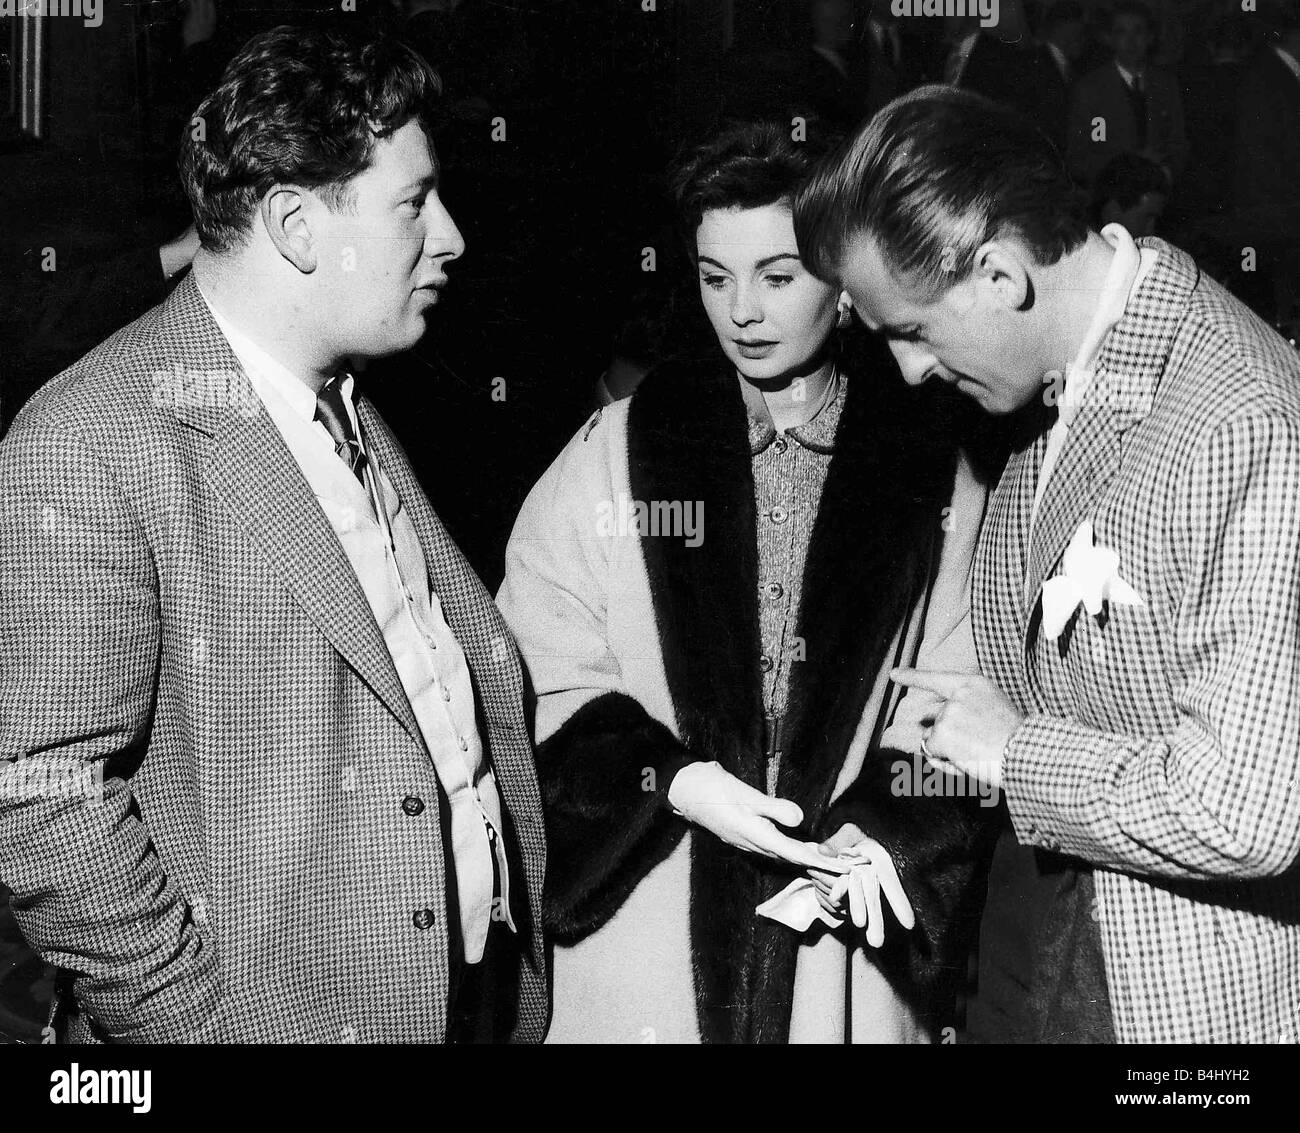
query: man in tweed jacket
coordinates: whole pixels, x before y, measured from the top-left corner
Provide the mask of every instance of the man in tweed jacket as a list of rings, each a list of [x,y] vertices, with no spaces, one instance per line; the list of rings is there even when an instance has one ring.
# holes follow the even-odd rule
[[[37,392],[0,447],[0,766],[44,787],[0,797],[0,874],[28,943],[73,978],[65,1029],[74,1042],[407,1042],[541,1040],[547,1012],[544,956],[537,931],[545,849],[516,649],[491,599],[440,524],[393,435],[365,398],[351,399],[345,361],[412,346],[463,242],[437,195],[436,165],[421,120],[438,78],[406,48],[281,28],[251,41],[201,108],[181,162],[204,248],[174,295]]]
[[[1137,245],[1121,227],[1089,232],[1054,153],[1038,135],[986,101],[931,87],[890,104],[801,197],[796,220],[802,251],[846,284],[863,319],[887,334],[907,380],[945,379],[1019,429],[981,533],[973,582],[973,622],[981,676],[898,671],[900,683],[928,688],[944,699],[920,744],[931,759],[1002,788],[1011,822],[993,866],[981,941],[980,987],[969,1017],[973,1037],[990,1041],[1269,1042],[1300,1040],[1300,702],[1300,369],[1294,351],[1175,248],[1153,238]]]

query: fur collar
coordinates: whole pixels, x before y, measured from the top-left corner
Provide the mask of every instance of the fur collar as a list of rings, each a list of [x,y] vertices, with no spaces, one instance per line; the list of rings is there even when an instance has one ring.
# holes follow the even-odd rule
[[[942,535],[942,510],[950,497],[955,463],[950,402],[941,394],[906,388],[888,361],[840,362],[849,387],[805,567],[799,627],[808,659],[794,664],[778,793],[800,804],[806,819],[795,837],[815,839],[844,758],[895,631],[931,579]],[[696,755],[712,758],[759,791],[765,789],[754,488],[746,412],[735,375],[716,367],[676,365],[652,373],[631,402],[628,427],[629,474],[633,496],[640,501],[703,501],[704,539],[694,548],[681,538],[645,537],[642,541],[664,661],[680,734]],[[691,933],[700,1024],[706,1041],[784,1042],[788,1034],[797,935],[754,914],[754,907],[787,883],[791,875],[702,835],[692,841]]]

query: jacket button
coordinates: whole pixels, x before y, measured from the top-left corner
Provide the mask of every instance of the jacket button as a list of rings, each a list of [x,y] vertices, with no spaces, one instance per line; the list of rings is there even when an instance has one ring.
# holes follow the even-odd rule
[[[413,796],[408,796],[402,800],[402,809],[406,815],[414,817],[422,814],[425,808],[425,803],[419,797]]]
[[[417,929],[426,930],[431,927],[435,922],[435,915],[433,911],[428,909],[421,909],[415,911],[413,915],[413,922]]]

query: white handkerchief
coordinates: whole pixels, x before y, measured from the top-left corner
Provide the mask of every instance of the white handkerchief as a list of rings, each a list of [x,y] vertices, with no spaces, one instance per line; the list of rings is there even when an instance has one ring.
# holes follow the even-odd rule
[[[802,877],[790,883],[779,893],[756,908],[757,914],[779,922],[799,932],[804,932],[818,919],[829,927],[838,927],[845,920],[827,912],[817,899],[816,886],[812,878]],[[850,850],[840,851],[838,858],[853,865],[870,864],[870,857]],[[839,901],[847,890],[849,875],[846,873],[837,879],[832,889],[832,899]]]
[[[1144,605],[1144,598],[1118,573],[1119,557],[1117,551],[1094,543],[1094,531],[1091,521],[1083,521],[1064,554],[1062,573],[1044,583],[1041,594],[1043,631],[1048,640],[1056,641],[1081,602],[1090,616],[1098,615],[1106,601],[1121,605]]]

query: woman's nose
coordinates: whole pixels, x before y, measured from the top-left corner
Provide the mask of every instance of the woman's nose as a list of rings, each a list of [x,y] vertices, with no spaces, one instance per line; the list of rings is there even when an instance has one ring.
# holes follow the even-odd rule
[[[737,287],[733,294],[731,309],[731,320],[738,325],[743,325],[761,320],[762,316],[761,307],[750,289],[742,287]]]

